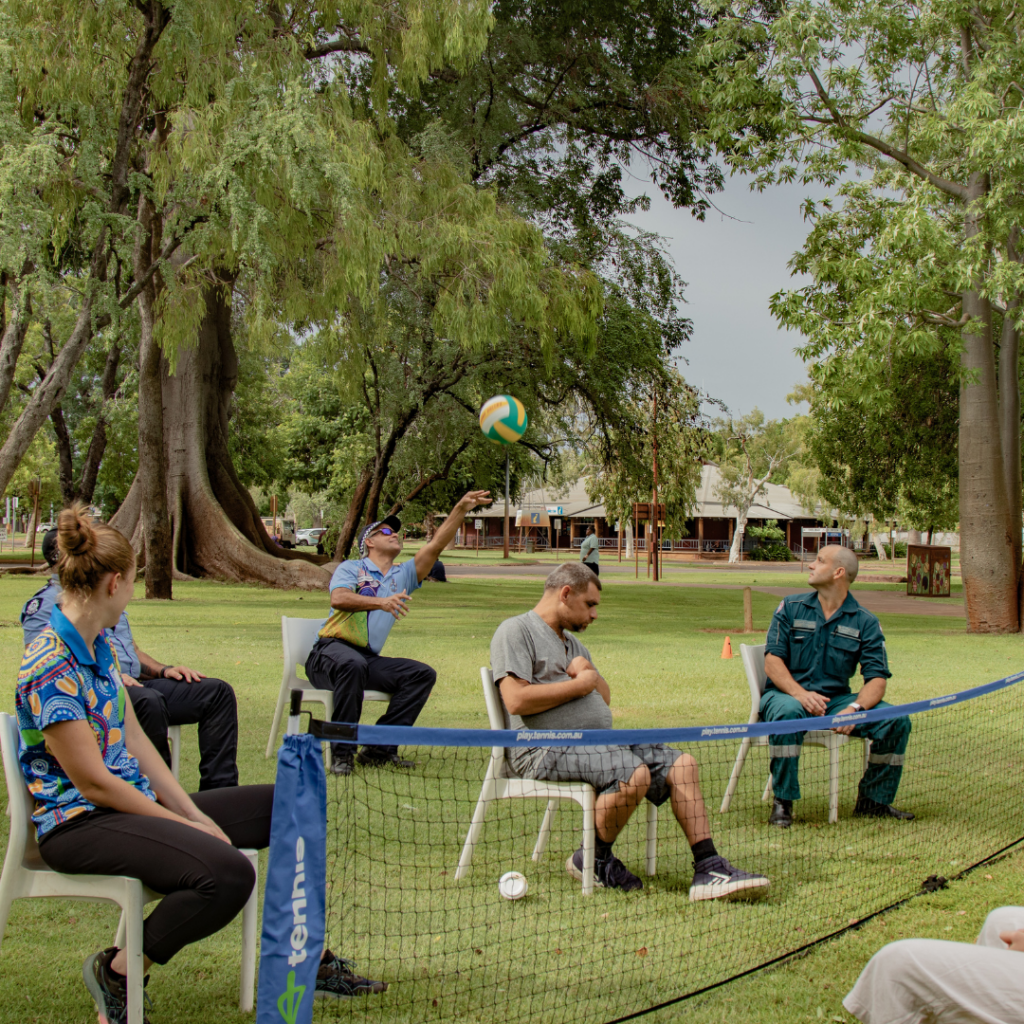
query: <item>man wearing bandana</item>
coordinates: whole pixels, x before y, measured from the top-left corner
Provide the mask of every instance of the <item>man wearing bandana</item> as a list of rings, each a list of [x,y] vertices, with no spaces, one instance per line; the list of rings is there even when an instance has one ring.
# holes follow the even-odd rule
[[[384,657],[381,652],[394,621],[407,615],[409,601],[472,509],[490,502],[489,491],[470,491],[460,500],[429,543],[425,544],[409,562],[394,563],[402,550],[401,523],[394,515],[367,525],[359,536],[359,559],[341,562],[330,580],[331,612],[305,664],[307,676],[315,687],[334,691],[333,721],[358,724],[366,688],[390,693],[390,704],[376,724],[413,726],[435,683],[436,671],[418,660]],[[337,775],[350,775],[354,765],[412,767],[412,763],[400,759],[394,746],[366,746],[354,757],[352,749],[333,743],[331,771]]]

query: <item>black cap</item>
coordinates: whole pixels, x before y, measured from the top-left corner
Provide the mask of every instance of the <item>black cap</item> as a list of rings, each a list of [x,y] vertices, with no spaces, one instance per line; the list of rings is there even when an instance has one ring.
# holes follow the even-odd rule
[[[43,538],[41,549],[42,554],[48,565],[52,567],[56,565],[60,555],[58,547],[58,530],[55,528],[46,532]]]
[[[373,522],[366,526],[360,534],[358,544],[360,554],[361,558],[366,556],[366,540],[379,528],[385,526],[389,527],[397,532],[402,529],[402,522],[395,516],[387,516],[382,520]]]

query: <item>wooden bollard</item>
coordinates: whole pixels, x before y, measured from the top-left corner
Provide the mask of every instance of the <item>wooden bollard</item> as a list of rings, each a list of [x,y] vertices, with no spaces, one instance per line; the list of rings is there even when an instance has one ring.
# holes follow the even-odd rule
[[[744,588],[743,596],[744,604],[744,632],[747,633],[753,632],[752,597],[752,592],[750,586]]]

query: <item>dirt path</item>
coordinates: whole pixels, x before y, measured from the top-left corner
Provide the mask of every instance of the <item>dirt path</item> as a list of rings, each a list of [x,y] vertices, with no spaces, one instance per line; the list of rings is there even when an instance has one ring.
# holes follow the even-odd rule
[[[854,586],[854,595],[860,604],[875,614],[908,614],[962,619],[965,615],[962,598],[938,599],[912,597],[896,592],[859,590]],[[513,577],[544,579],[554,570],[555,565],[511,566],[502,567],[486,566],[478,567],[454,564],[446,566],[447,575],[454,577],[501,580]],[[745,585],[724,583],[690,583],[670,578],[676,574],[669,569],[661,586],[710,589],[743,590]],[[752,585],[752,590],[779,597],[806,592],[808,588]],[[605,581],[633,584],[646,584],[648,580],[637,580],[630,574],[613,570],[602,575]]]

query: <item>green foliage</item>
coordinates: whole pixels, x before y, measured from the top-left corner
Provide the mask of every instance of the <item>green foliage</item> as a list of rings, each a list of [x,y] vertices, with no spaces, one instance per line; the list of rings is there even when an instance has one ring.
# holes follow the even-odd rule
[[[751,559],[762,561],[788,561],[794,558],[785,541],[785,532],[778,525],[777,520],[765,520],[758,523],[751,523],[746,528],[746,534],[757,541],[757,545],[750,554]]]

